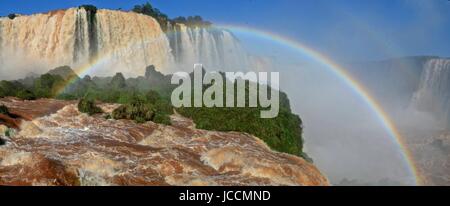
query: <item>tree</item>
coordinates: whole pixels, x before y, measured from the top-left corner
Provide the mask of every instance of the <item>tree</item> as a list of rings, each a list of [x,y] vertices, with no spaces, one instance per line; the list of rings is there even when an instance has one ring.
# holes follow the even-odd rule
[[[8,18],[12,20],[16,18],[17,16],[17,14],[11,13],[13,14],[9,14],[8,17]]]
[[[23,89],[19,91],[16,96],[21,99],[24,100],[34,100],[36,99],[36,95],[32,92],[26,89]]]
[[[14,96],[16,92],[16,85],[9,81],[4,80],[0,82],[0,97],[10,96]]]
[[[160,11],[159,9],[155,8],[148,2],[142,5],[137,5],[131,10],[134,12],[139,13],[150,16],[156,19],[160,25],[163,30],[163,31],[167,31],[167,27],[169,20],[168,16]]]
[[[179,23],[186,24],[187,20],[185,17],[181,16],[177,17],[172,20],[176,23]]]
[[[84,9],[88,12],[93,13],[91,14],[95,14],[97,11],[98,10],[96,6],[92,5],[82,5],[80,6],[79,7],[79,8],[83,8]]]
[[[110,83],[111,87],[114,89],[124,89],[126,86],[126,81],[122,73],[116,73],[116,74],[112,79]]]
[[[145,73],[145,77],[148,79],[156,75],[162,74],[157,72],[155,66],[153,65],[149,65],[151,66],[146,67]]]
[[[59,75],[43,74],[45,75],[41,75],[41,77],[36,80],[34,86],[36,96],[39,97],[50,98],[55,96],[58,91],[59,88],[60,90],[63,86],[64,88],[65,83],[64,79],[60,76]]]

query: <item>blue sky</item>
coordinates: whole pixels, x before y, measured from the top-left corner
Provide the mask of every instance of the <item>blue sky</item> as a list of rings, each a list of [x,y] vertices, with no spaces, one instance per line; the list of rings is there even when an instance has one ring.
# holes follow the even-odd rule
[[[222,0],[149,0],[153,5],[171,17],[179,16],[200,15],[213,22],[228,24],[237,24],[274,32],[300,41],[325,54],[337,59],[354,61],[371,60],[410,55],[433,55],[450,57],[450,1],[446,0]],[[106,1],[102,0],[39,0],[22,0],[18,1],[0,0],[0,15],[4,16],[10,13],[17,13],[28,14],[45,11],[76,6],[83,4],[93,4],[100,8],[121,9],[131,9],[133,5],[146,2],[143,0],[133,0],[129,1],[117,0]]]

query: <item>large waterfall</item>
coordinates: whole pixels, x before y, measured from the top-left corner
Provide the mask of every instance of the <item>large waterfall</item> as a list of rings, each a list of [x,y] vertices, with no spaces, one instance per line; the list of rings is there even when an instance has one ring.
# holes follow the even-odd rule
[[[47,13],[28,16],[19,16],[13,19],[5,17],[0,19],[0,78],[14,78],[14,74],[21,76],[31,72],[36,73],[42,73],[60,65],[69,65],[80,73],[88,71],[92,74],[101,75],[110,75],[120,71],[129,76],[143,75],[146,66],[153,64],[160,70],[165,71],[173,65],[173,59],[169,42],[157,21],[151,17],[131,12],[104,10],[92,10],[81,8],[70,8],[72,9],[54,11]]]
[[[234,71],[245,71],[251,69],[252,65],[250,57],[237,39],[231,32],[225,30],[212,27],[205,28],[191,27],[181,24],[175,24],[168,33],[169,38],[175,59],[180,69],[187,71],[191,71],[194,63],[201,63],[207,70]]]
[[[143,75],[146,66],[153,65],[161,72],[169,73],[179,71],[192,71],[194,63],[202,63],[206,69],[225,71],[244,71],[264,67],[260,58],[250,56],[244,49],[236,37],[229,31],[212,27],[205,28],[191,27],[181,24],[169,26],[169,31],[163,32],[158,22],[152,17],[132,12],[105,10],[98,10],[94,8],[72,8],[65,10],[60,10],[26,16],[18,16],[12,19],[6,17],[0,18],[0,79],[12,79],[25,76],[31,73],[37,74],[44,73],[53,68],[64,65],[71,66],[79,75],[87,74],[105,76],[120,72],[127,76],[134,76]]]
[[[450,128],[450,63],[450,59],[446,59],[434,58],[435,59],[430,59],[425,63],[424,68],[422,72],[420,83],[418,89],[415,93],[412,100],[412,105],[417,109],[431,113],[440,120],[445,123],[448,128]]]

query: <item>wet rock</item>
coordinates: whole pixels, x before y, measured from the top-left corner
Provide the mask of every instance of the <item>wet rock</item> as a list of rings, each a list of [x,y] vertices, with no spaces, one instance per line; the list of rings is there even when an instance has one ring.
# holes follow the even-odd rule
[[[8,127],[4,125],[0,125],[0,135],[3,135],[7,132],[8,128]]]
[[[299,157],[272,151],[266,144],[256,137],[244,133],[208,131],[196,129],[191,120],[176,114],[170,118],[175,122],[172,126],[155,124],[151,122],[140,124],[126,120],[108,120],[99,115],[89,116],[78,111],[76,103],[53,100],[42,100],[22,102],[18,101],[0,100],[0,103],[8,104],[12,111],[33,111],[33,119],[23,121],[17,134],[11,140],[12,144],[0,147],[0,185],[329,185],[328,181],[315,166]],[[104,111],[110,111],[119,106],[112,104],[99,104]],[[47,109],[37,108],[33,103],[43,107],[62,108],[58,109]]]

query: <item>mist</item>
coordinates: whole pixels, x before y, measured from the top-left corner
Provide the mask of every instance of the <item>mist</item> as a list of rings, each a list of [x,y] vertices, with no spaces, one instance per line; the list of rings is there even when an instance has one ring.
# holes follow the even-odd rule
[[[343,178],[361,180],[367,182],[375,182],[386,178],[398,181],[404,184],[413,184],[412,180],[399,149],[392,138],[372,111],[357,94],[352,91],[341,79],[337,79],[327,68],[312,64],[297,66],[297,69],[281,73],[286,83],[281,86],[288,93],[294,111],[300,115],[304,123],[304,137],[306,145],[306,152],[313,157],[315,163],[328,177],[332,183],[339,183]]]
[[[334,185],[416,185],[412,170],[413,165],[408,165],[404,152],[371,108],[345,81],[334,74],[332,70],[297,50],[267,39],[258,39],[249,34],[238,34],[244,44],[248,39],[247,47],[254,53],[270,57],[272,70],[280,72],[280,88],[288,94],[292,109],[303,119],[305,148],[306,153],[313,158],[314,162]],[[447,157],[439,159],[437,154],[446,156],[446,146],[441,146],[441,138],[447,145],[448,137],[444,135],[449,123],[438,114],[447,114],[449,107],[444,103],[448,100],[438,96],[447,97],[448,90],[428,91],[447,87],[445,82],[446,74],[437,74],[433,76],[443,76],[443,80],[434,80],[424,81],[432,78],[424,76],[426,69],[440,71],[446,70],[429,64],[433,61],[448,61],[437,57],[399,57],[390,58],[369,61],[357,59],[338,62],[353,78],[361,84],[373,99],[382,107],[405,141],[405,147],[412,153],[419,175],[436,177],[436,174],[445,173]],[[426,94],[421,98],[425,107],[418,107],[415,99],[421,87],[425,87]],[[442,184],[447,181],[428,181],[424,184]],[[427,166],[434,165],[432,169]]]
[[[4,52],[0,54],[0,80],[14,80],[23,78],[29,76],[33,76],[37,74],[42,74],[46,72],[50,69],[47,63],[36,59],[27,58],[22,52],[18,51],[12,54],[8,52]],[[3,49],[6,50],[8,49]]]

